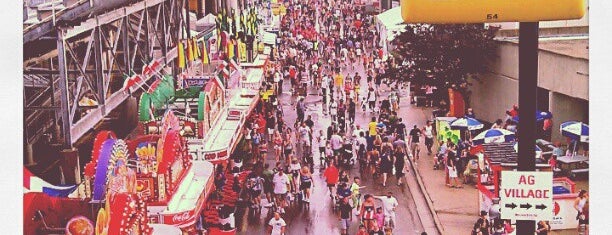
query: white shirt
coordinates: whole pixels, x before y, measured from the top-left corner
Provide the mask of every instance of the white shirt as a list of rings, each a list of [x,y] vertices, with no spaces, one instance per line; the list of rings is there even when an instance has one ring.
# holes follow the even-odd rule
[[[375,92],[368,91],[369,95],[368,93],[369,98],[368,96],[368,101],[376,101],[376,96]]]
[[[279,72],[276,72],[274,75],[274,82],[276,83],[280,82],[281,78],[279,77],[281,76]]]
[[[301,168],[301,166],[299,162],[295,164],[291,163],[290,164],[290,170],[294,171],[295,170],[300,170]]]
[[[279,173],[275,174],[273,178],[274,188],[274,193],[277,194],[282,194],[287,193],[288,189],[287,190],[287,185],[289,181],[288,175],[284,174],[281,176]]]
[[[330,142],[332,149],[337,150],[341,148],[342,148],[342,137],[336,134],[335,134],[331,136]]]
[[[433,138],[432,126],[425,126],[424,130],[425,134],[426,137],[429,138]]]
[[[335,101],[331,103],[330,106],[330,114],[333,115],[337,115],[337,111],[338,105]]]
[[[359,147],[362,143],[365,146],[367,146],[367,139],[364,137],[358,137],[356,141],[357,143],[357,147]]]
[[[326,145],[327,139],[325,134],[323,134],[319,136],[319,147],[326,147]]]
[[[275,218],[273,218],[269,221],[268,226],[269,224],[272,228],[272,230],[271,235],[281,235],[282,230],[283,229],[281,228],[286,226],[286,222],[281,218],[280,217],[277,221]]]
[[[398,206],[398,202],[396,198],[394,197],[380,196],[376,196],[376,198],[381,200],[383,205],[385,215],[390,215],[394,213],[393,209]]]
[[[327,87],[329,84],[329,80],[327,76],[323,76],[322,81],[323,89],[327,89]]]

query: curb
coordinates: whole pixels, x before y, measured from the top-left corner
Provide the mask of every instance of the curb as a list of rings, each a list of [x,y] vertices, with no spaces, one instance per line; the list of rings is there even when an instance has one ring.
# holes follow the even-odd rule
[[[415,173],[416,179],[419,186],[425,197],[425,200],[432,215],[436,228],[440,234],[444,234],[444,228],[439,219],[438,215],[433,206],[433,202],[431,199],[429,194],[424,185],[421,174],[420,173],[416,168],[410,158],[408,156],[408,162],[410,162],[410,166]]]

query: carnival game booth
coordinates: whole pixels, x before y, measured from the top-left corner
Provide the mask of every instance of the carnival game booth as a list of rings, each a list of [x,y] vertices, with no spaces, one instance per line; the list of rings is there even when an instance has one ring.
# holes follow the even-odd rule
[[[181,135],[189,140],[194,139],[203,139],[206,134],[218,119],[220,112],[226,104],[225,95],[225,88],[217,76],[204,76],[202,77],[188,77],[182,80],[184,89],[168,91],[163,91],[147,95],[143,93],[139,105],[139,119],[144,125],[144,134],[159,134],[159,128],[163,113],[166,109],[173,109],[178,115]],[[154,94],[168,94],[162,96]],[[164,104],[158,101],[163,100]]]
[[[143,197],[136,192],[136,182],[135,173],[128,163],[127,145],[124,141],[116,139],[113,132],[104,131],[99,133],[94,143],[92,161],[86,165],[85,172],[84,193],[78,198],[69,198],[65,195],[57,194],[58,190],[50,190],[48,186],[43,186],[43,192],[29,192],[24,195],[24,234],[95,234],[151,234],[152,230],[148,225],[148,219],[146,215],[146,203]]]
[[[159,128],[162,134],[141,136],[129,141],[130,150],[134,152],[134,161],[138,167],[137,188],[139,193],[147,196],[148,200],[147,212],[152,224],[165,224],[174,226],[188,232],[193,231],[203,206],[209,195],[215,189],[211,177],[213,170],[213,166],[210,162],[201,161],[193,162],[187,150],[187,143],[180,133],[183,129],[181,121],[170,108],[162,118]]]
[[[479,205],[479,210],[489,211],[493,203],[493,199],[499,198],[499,194],[501,182],[501,171],[515,171],[519,165],[517,164],[518,158],[515,143],[490,143],[479,146],[471,150],[478,156],[474,163],[478,170],[477,184]],[[553,199],[554,203],[553,214],[553,220],[549,222],[553,230],[574,229],[578,226],[578,222],[575,218],[575,209],[573,209],[573,202],[577,195],[575,192],[575,184],[569,178],[553,178]],[[542,158],[536,158],[536,171],[551,171],[550,167]]]

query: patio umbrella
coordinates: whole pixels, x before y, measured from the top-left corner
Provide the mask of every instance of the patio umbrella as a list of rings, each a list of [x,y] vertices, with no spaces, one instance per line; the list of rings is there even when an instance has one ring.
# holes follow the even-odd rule
[[[588,143],[589,141],[589,127],[588,125],[581,122],[575,121],[567,121],[569,122],[565,122],[560,125],[560,131],[562,135],[573,139],[581,142]]]
[[[536,111],[536,122],[540,122],[546,120],[544,119],[552,118],[553,116],[551,112],[545,111]],[[517,117],[513,117],[512,120],[513,121],[516,123],[519,123],[519,116],[515,116]]]
[[[482,129],[484,125],[477,120],[473,118],[465,117],[461,118],[459,118],[451,122],[450,125],[451,129],[456,130],[475,130]]]
[[[535,149],[535,154],[536,158],[540,158],[542,153],[542,149],[538,146],[536,144]],[[513,147],[514,147],[514,149],[518,154],[518,142],[516,142]]]
[[[503,129],[490,129],[485,131],[484,131],[479,134],[475,137],[474,136],[473,143],[476,145],[480,145],[486,143],[498,143],[511,142],[515,140],[515,135],[513,132]]]

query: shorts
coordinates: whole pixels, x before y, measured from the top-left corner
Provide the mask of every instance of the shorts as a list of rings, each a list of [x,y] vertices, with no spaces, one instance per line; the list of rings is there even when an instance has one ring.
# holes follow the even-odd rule
[[[301,182],[300,186],[300,190],[310,189],[311,187],[311,182]]]
[[[410,149],[412,150],[410,151],[416,151],[416,150],[420,151],[419,143],[418,142],[416,143],[411,143]]]
[[[286,156],[287,156],[292,153],[292,149],[289,149],[285,148],[284,153]]]
[[[350,224],[350,219],[341,219],[340,222],[340,228],[343,230],[347,230],[349,228]]]
[[[252,190],[252,192],[251,190],[252,196],[257,197],[261,195],[261,190]]]
[[[327,187],[330,188],[331,187],[335,187],[335,184],[327,183]]]
[[[325,153],[325,147],[319,147],[319,152],[321,153]]]
[[[280,150],[283,148],[279,145],[275,145],[274,148],[276,150]]]
[[[425,145],[428,146],[433,145],[433,136],[432,138],[426,137],[425,140]]]
[[[388,173],[388,174],[392,173],[392,166],[389,166],[385,164],[381,164],[381,172],[384,173]]]
[[[264,183],[264,193],[266,194],[271,193],[273,192],[273,188],[272,184],[270,184],[266,183],[265,185]]]
[[[365,211],[363,214],[362,219],[365,220],[374,220],[374,211]]]
[[[271,135],[275,134],[274,133],[274,130],[276,129],[272,128],[268,128],[267,131],[268,129],[268,134]]]

